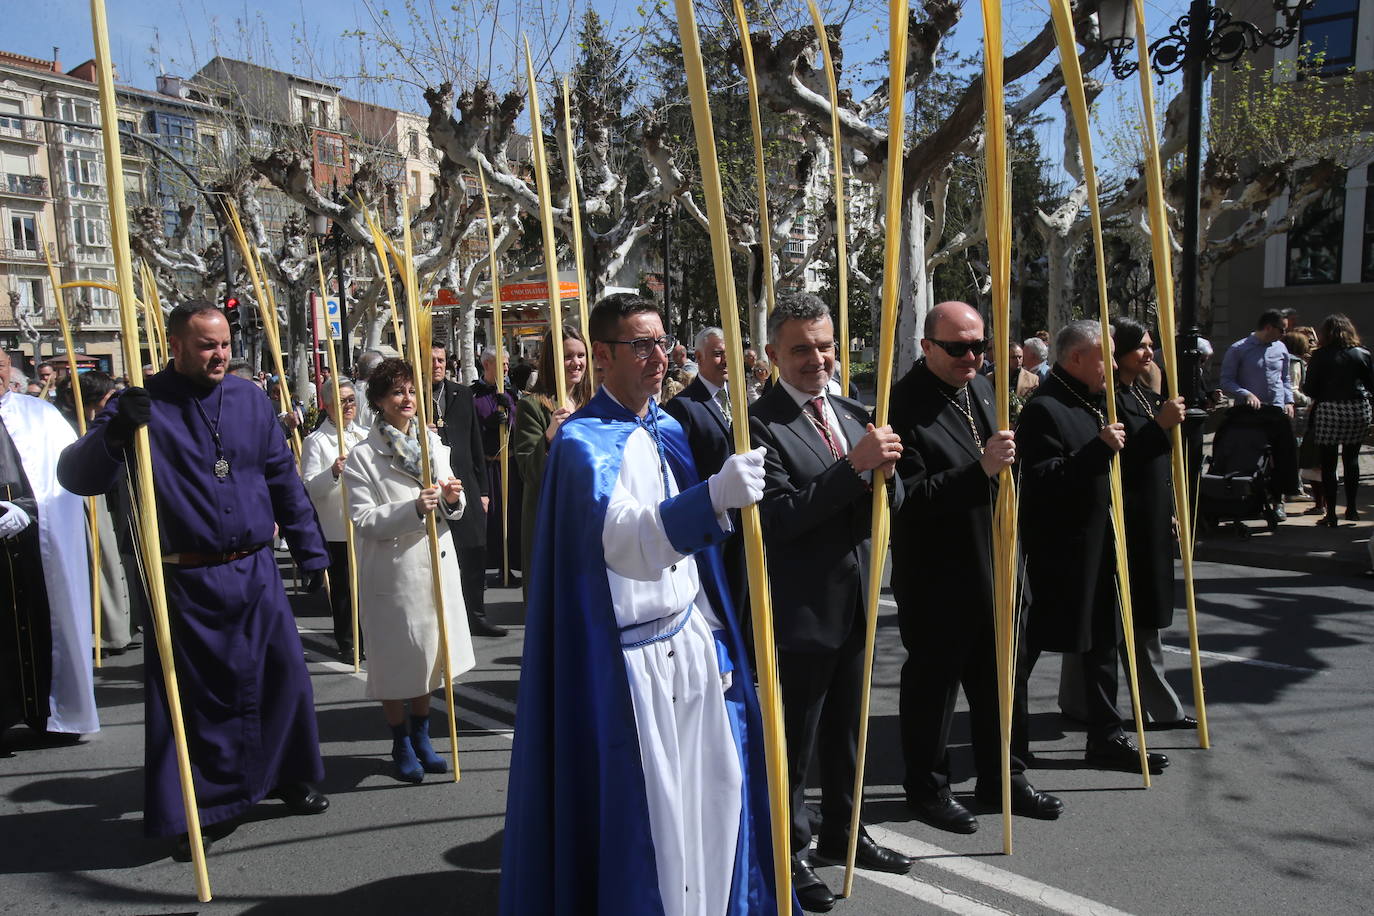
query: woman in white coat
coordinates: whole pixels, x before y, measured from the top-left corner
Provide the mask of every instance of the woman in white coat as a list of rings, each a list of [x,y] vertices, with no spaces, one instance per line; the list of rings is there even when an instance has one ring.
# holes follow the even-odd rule
[[[350,515],[358,540],[360,617],[368,656],[368,695],[380,701],[394,740],[392,754],[400,780],[419,783],[425,772],[444,773],[447,763],[433,751],[428,732],[430,693],[441,684],[443,676],[425,516],[439,510],[448,518],[460,517],[466,502],[460,481],[448,475],[449,450],[428,430],[431,463],[436,486],[421,490],[414,381],[409,363],[387,358],[373,372],[367,382],[367,400],[378,416],[366,439],[350,451],[344,469]],[[443,602],[449,645],[449,672],[455,677],[475,665],[457,557],[447,524],[438,524]]]
[[[340,405],[336,408],[333,402],[334,385],[323,385],[321,403],[328,417],[304,439],[302,451],[302,476],[308,493],[317,513],[330,555],[329,578],[334,637],[338,647],[340,660],[353,662],[354,639],[348,563],[347,538],[340,482],[345,460],[339,457],[339,427],[342,419],[345,454],[363,440],[367,432],[354,423],[357,412],[357,396],[351,381],[343,378],[338,385]]]

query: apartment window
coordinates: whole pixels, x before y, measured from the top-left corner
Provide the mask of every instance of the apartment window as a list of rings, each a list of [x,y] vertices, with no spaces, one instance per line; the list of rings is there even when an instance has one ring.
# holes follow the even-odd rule
[[[32,160],[29,155],[6,151],[0,151],[0,171],[9,175],[16,175],[27,176],[32,174]]]
[[[1303,60],[1311,71],[1323,74],[1342,72],[1354,68],[1359,0],[1316,0],[1314,6],[1302,12],[1298,42]],[[1320,57],[1320,64],[1315,63]]]
[[[92,288],[82,288],[76,292],[86,298],[94,308],[108,308],[112,307],[111,293],[104,289]],[[116,281],[111,270],[94,268],[79,268],[78,273],[78,280],[89,282],[99,282],[112,284]]]
[[[792,238],[787,241],[786,248],[786,253],[791,256],[795,256],[800,257],[806,254],[807,247],[805,239]]]
[[[316,100],[317,123],[323,127],[329,125],[329,107],[327,102],[320,100]]]
[[[1313,285],[1340,283],[1344,225],[1345,179],[1343,174],[1325,191],[1320,199],[1310,206],[1287,234],[1287,285]],[[1300,173],[1294,185],[1301,185],[1304,179]]]
[[[38,251],[37,230],[37,216],[33,213],[12,212],[9,217],[10,235],[10,247],[18,250],[34,252]]]
[[[90,184],[95,185],[102,184],[104,179],[102,165],[95,153],[77,150],[69,150],[66,154],[67,176],[69,181],[74,184]]]
[[[92,205],[82,205],[74,208],[72,224],[76,243],[91,247],[103,247],[107,246],[106,223],[103,208]]]
[[[418,170],[410,171],[409,193],[412,195],[420,195],[422,187],[422,179],[421,174]]]
[[[419,158],[420,154],[420,143],[418,131],[413,130],[408,133],[408,140],[409,156],[413,158]]]
[[[96,124],[95,105],[89,101],[71,98],[62,98],[59,103],[59,111],[62,120],[73,121],[85,124]]]
[[[20,309],[26,310],[41,321],[44,319],[44,300],[42,279],[36,278],[22,278],[15,279],[15,290],[19,293],[20,301]]]
[[[341,138],[333,136],[322,136],[317,136],[317,156],[320,163],[327,166],[343,166],[345,163],[343,142]]]
[[[6,115],[12,115],[22,114],[22,103],[16,99],[0,98],[0,130],[8,130],[14,132],[22,131],[25,122],[17,118],[7,117]]]

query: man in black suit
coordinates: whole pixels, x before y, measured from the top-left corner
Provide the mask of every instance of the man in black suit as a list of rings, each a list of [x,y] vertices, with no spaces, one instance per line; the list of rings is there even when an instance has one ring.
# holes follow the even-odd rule
[[[835,898],[810,865],[811,828],[804,802],[810,761],[819,748],[822,823],[816,856],[829,861],[845,860],[852,811],[861,697],[873,482],[889,482],[902,445],[889,426],[876,430],[862,404],[827,392],[836,357],[833,327],[826,305],[811,294],[782,299],[769,317],[767,354],[780,371],[780,383],[750,407],[752,444],[765,447],[765,494],[760,506],[768,556],[791,791],[792,870],[794,887],[803,908],[816,913],[830,910]],[[910,869],[911,860],[872,841],[865,832],[859,839],[857,863],[862,867],[900,874]],[[901,504],[899,486],[893,504]]]
[[[1000,471],[1016,460],[1013,432],[996,429],[994,385],[979,370],[987,344],[983,319],[976,310],[963,302],[944,302],[927,313],[921,345],[924,356],[893,388],[890,418],[905,447],[896,469],[905,489],[902,507],[893,517],[891,583],[907,658],[901,674],[900,713],[908,804],[928,823],[951,832],[973,833],[978,819],[951,794],[948,743],[960,683],[968,700],[979,802],[997,810],[1001,809],[999,720],[993,614],[992,523]],[[1041,819],[1057,819],[1063,807],[1059,799],[1034,789],[1026,779],[1022,760],[1012,757],[1012,811]]]
[[[699,472],[704,478],[719,471],[728,457],[735,452],[727,386],[728,374],[722,330],[716,326],[699,331],[693,343],[699,372],[679,394],[662,405],[664,410],[682,425]],[[741,534],[737,523],[735,533],[723,544],[722,557],[734,607],[743,624],[748,602],[747,570]]]
[[[1027,671],[1043,651],[1081,654],[1083,665],[1083,704],[1088,724],[1086,761],[1108,768],[1140,772],[1139,747],[1124,731],[1117,705],[1117,646],[1121,639],[1110,510],[1109,468],[1112,457],[1126,445],[1123,423],[1107,424],[1103,396],[1106,380],[1098,321],[1074,321],[1062,328],[1055,342],[1056,363],[1022,411],[1015,437],[1022,469],[1021,517],[1030,601],[1026,626]],[[1028,744],[1023,713],[1014,724],[1013,747],[1024,760]],[[1162,770],[1170,762],[1164,754],[1150,753],[1146,764],[1152,773]],[[1024,709],[1024,690],[1016,701]]]
[[[464,492],[468,494],[467,508],[460,519],[449,522],[460,567],[463,593],[472,636],[505,636],[507,631],[488,622],[485,615],[484,596],[486,573],[486,513],[489,501],[486,466],[480,425],[471,389],[446,378],[447,361],[446,348],[442,342],[434,341],[431,350],[434,425],[437,433],[450,450],[452,473],[462,481]]]

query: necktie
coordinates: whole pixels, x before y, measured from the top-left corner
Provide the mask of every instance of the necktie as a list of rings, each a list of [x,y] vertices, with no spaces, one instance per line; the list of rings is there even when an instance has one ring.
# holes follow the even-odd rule
[[[732,427],[732,418],[730,405],[727,391],[725,387],[720,387],[715,394],[715,399],[721,409],[727,429]]]
[[[826,418],[824,403],[824,395],[813,397],[807,404],[811,408],[812,422],[824,440],[830,451],[833,459],[838,460],[843,456],[837,441],[830,428]]]

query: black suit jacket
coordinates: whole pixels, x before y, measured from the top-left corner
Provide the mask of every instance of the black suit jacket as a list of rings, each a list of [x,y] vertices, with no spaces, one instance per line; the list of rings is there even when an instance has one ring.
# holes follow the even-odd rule
[[[1101,397],[1088,394],[1085,387],[1056,367],[1023,408],[1016,433],[1022,485],[1020,515],[1030,601],[1028,631],[1032,646],[1056,652],[1080,652],[1115,643],[1116,611],[1112,573],[1115,557],[1110,521],[1109,466],[1113,451],[1099,438],[1099,419],[1084,403],[1084,399],[1102,410]]]
[[[966,416],[941,393],[940,383],[921,360],[893,387],[889,423],[903,440],[903,455],[896,468],[906,493],[901,509],[893,514],[891,586],[903,616],[919,616],[923,637],[960,645],[973,634],[992,625],[992,519],[998,481],[988,477],[980,463],[982,452],[973,439]],[[968,385],[969,404],[984,440],[996,427],[993,385],[983,376],[976,376]]]
[[[718,472],[727,458],[734,453],[733,437],[718,403],[711,396],[698,375],[676,396],[662,405],[663,409],[681,424],[688,439],[699,476],[704,479]]]
[[[436,422],[441,416],[443,421],[438,430],[441,439],[450,449],[452,473],[461,480],[468,503],[462,518],[450,524],[456,548],[479,547],[486,545],[486,517],[480,498],[489,495],[484,451],[480,426],[470,388],[446,379],[436,391],[433,408]]]
[[[766,447],[765,493],[760,505],[774,611],[775,641],[781,652],[824,652],[840,648],[863,609],[867,586],[871,536],[872,472],[857,474],[846,460],[834,460],[819,432],[785,388],[779,383],[750,407],[752,445]],[[860,403],[832,395],[830,401],[851,447],[860,441],[872,417]],[[898,485],[892,504],[900,505],[901,489]]]

